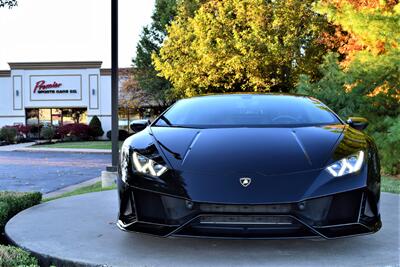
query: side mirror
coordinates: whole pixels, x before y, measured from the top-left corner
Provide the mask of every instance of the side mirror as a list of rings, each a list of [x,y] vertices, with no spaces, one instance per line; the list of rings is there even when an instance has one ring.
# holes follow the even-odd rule
[[[150,121],[146,119],[142,120],[134,120],[130,125],[131,130],[135,133],[139,132],[145,129],[150,123]]]
[[[360,117],[349,117],[347,121],[347,124],[351,126],[353,128],[362,131],[360,130],[364,130],[368,125],[368,120],[364,118]]]

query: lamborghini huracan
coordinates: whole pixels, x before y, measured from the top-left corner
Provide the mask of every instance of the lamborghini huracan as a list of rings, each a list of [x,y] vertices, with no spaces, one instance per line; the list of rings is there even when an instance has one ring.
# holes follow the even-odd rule
[[[178,101],[152,122],[144,120],[134,122],[130,127],[137,132],[126,140],[121,149],[118,184],[119,204],[118,226],[123,230],[150,234],[165,237],[185,236],[189,237],[266,239],[295,238],[333,238],[373,233],[381,228],[379,203],[380,195],[380,165],[376,146],[372,138],[363,132],[368,123],[364,118],[352,117],[345,121],[317,99],[307,96],[283,94],[225,94],[189,98]]]

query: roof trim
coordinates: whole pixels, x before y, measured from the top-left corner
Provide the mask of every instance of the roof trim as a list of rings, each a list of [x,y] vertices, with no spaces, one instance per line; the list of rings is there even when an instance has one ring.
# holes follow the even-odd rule
[[[12,62],[8,63],[11,69],[13,70],[17,69],[18,70],[40,70],[63,69],[92,69],[101,68],[102,62],[103,61],[74,61],[72,62]]]
[[[104,69],[100,69],[100,75],[103,76],[111,76],[112,74],[112,69],[110,68],[102,68]],[[128,76],[128,75],[132,70],[132,68],[119,68],[119,75],[122,76]]]
[[[112,69],[100,69],[100,75],[105,76],[111,76]]]
[[[11,77],[11,71],[9,70],[0,70],[0,77]]]

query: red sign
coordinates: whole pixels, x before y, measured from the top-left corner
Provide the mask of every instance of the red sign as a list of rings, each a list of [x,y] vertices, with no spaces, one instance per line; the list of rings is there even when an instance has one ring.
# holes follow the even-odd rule
[[[36,84],[33,93],[39,92],[41,91],[45,91],[49,89],[53,89],[60,88],[62,85],[62,83],[53,82],[52,84],[45,84],[47,83],[43,80],[36,82]]]

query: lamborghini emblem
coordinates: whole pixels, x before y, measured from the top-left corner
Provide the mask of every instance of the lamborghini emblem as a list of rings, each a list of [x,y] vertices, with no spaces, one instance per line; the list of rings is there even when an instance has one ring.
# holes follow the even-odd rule
[[[240,177],[240,182],[243,187],[247,187],[249,186],[251,182],[251,178],[245,177],[241,178]]]

